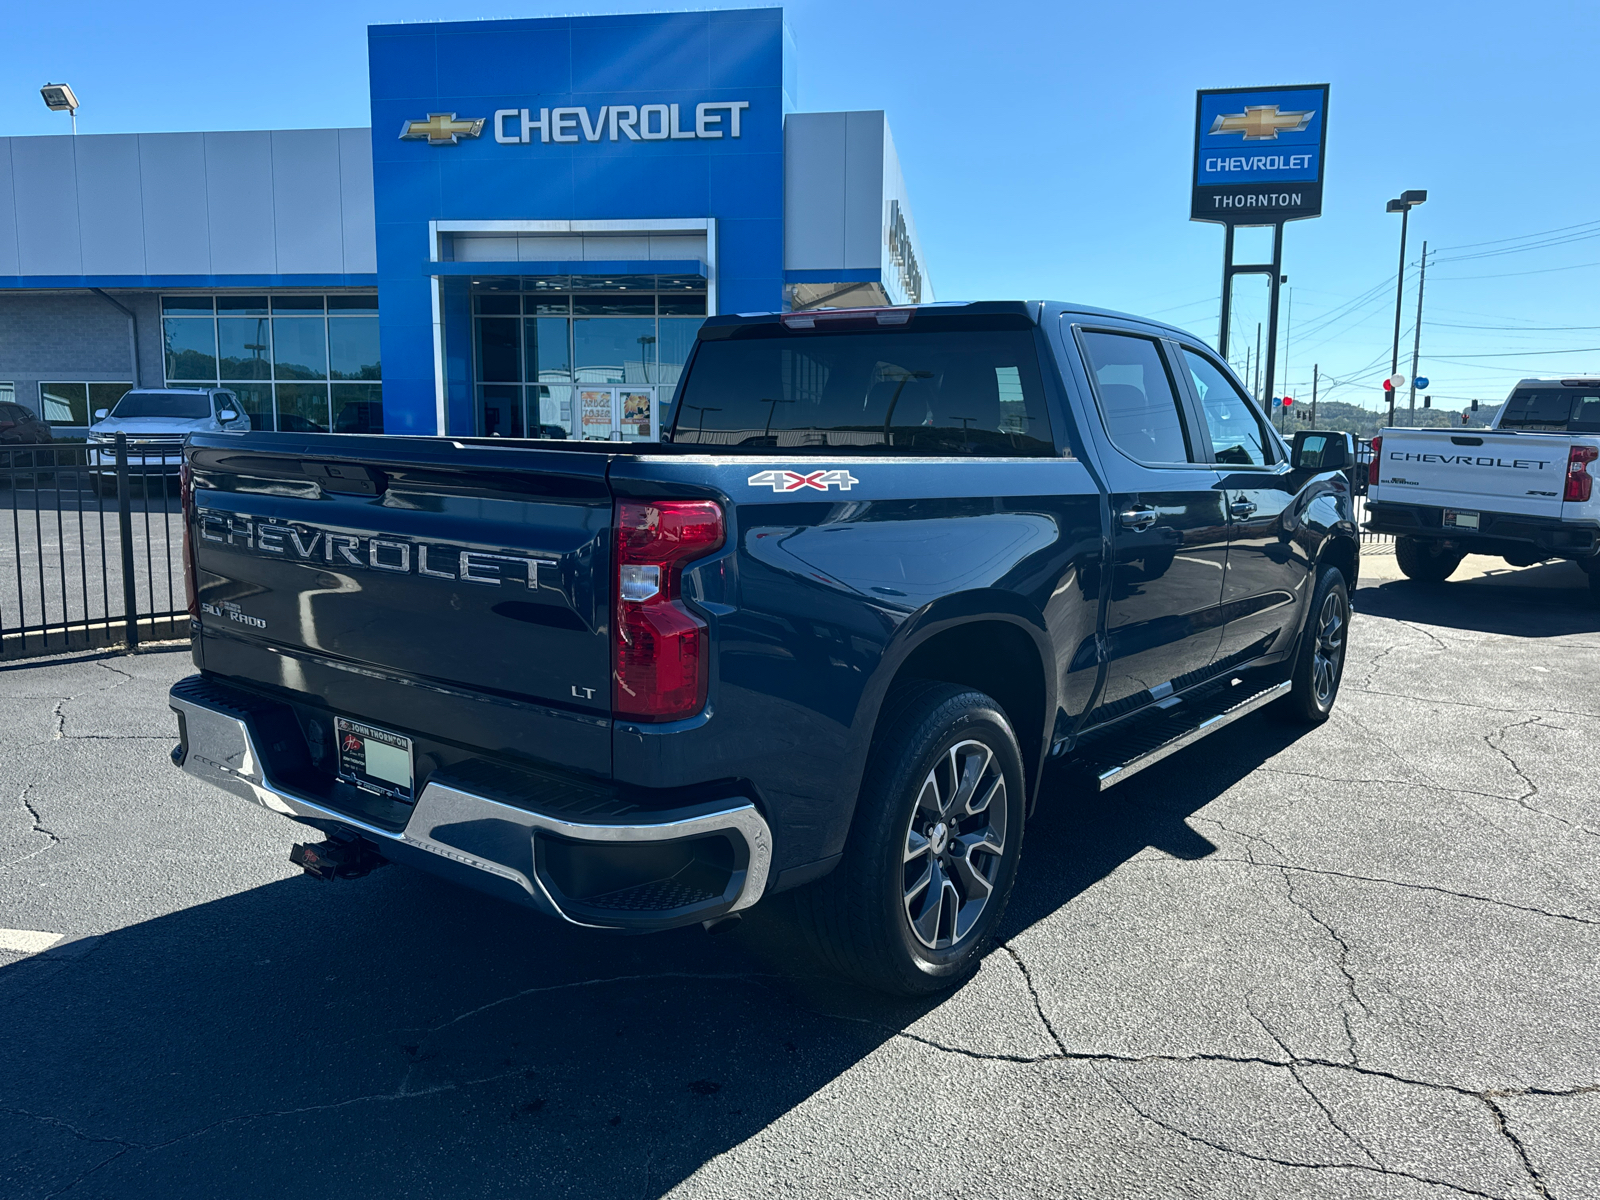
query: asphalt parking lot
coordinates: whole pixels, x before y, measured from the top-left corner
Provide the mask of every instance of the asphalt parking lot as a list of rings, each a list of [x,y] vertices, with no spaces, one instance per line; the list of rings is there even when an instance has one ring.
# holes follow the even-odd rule
[[[1600,617],[1576,568],[1560,563],[1516,573],[1470,562],[1458,582],[1428,588],[1396,579],[1392,556],[1372,554],[1360,592],[1342,700],[1332,722],[1304,735],[1255,716],[1101,797],[1086,800],[1053,781],[1033,822],[1002,944],[970,985],[937,1003],[892,1004],[811,974],[777,904],[721,938],[693,930],[639,940],[586,936],[397,867],[333,886],[302,878],[286,859],[295,826],[183,777],[166,761],[174,731],[163,693],[191,668],[186,650],[48,660],[0,667],[0,924],[13,949],[0,951],[0,1193],[9,1196],[608,1196],[1581,1197],[1600,1197],[1600,810],[1593,781],[1600,766]]]

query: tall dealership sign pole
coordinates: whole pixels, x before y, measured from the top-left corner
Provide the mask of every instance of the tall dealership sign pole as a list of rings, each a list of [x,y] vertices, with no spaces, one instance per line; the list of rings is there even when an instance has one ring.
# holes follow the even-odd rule
[[[1269,305],[1264,392],[1274,392],[1284,223],[1321,216],[1329,86],[1324,84],[1261,88],[1210,89],[1197,92],[1194,166],[1191,199],[1191,220],[1225,224],[1225,240],[1219,352],[1227,359],[1234,277],[1243,274],[1264,274],[1269,279]],[[1274,229],[1271,263],[1235,264],[1234,235],[1237,226],[1265,226]]]

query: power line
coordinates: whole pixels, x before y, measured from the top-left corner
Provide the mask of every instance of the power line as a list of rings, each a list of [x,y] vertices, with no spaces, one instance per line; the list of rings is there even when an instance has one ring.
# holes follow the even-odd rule
[[[1550,236],[1557,234],[1600,226],[1600,221],[1589,221],[1573,225],[1535,233],[1454,246],[1442,247],[1440,252],[1452,252],[1458,250],[1473,249],[1484,246],[1498,245],[1506,243]]]
[[[1590,267],[1600,266],[1600,261],[1582,264],[1574,264],[1566,266],[1538,269],[1526,271],[1474,276],[1462,276],[1440,277],[1451,280],[1471,280],[1504,278],[1565,271]]]

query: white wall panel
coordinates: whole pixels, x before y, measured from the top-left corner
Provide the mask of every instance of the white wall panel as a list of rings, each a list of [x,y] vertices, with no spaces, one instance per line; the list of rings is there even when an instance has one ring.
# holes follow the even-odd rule
[[[593,261],[614,260],[641,260],[649,258],[649,237],[642,236],[618,236],[602,237],[588,236],[584,238],[584,259]]]
[[[339,129],[339,145],[343,268],[346,273],[376,273],[375,219],[371,131],[365,128]]]
[[[133,275],[145,273],[143,207],[137,139],[110,137],[81,137],[76,140],[75,151],[78,187],[78,213],[82,254],[82,273],[90,275]]]
[[[14,199],[11,139],[0,139],[0,276],[19,274],[16,217]]]
[[[458,236],[453,238],[453,249],[455,261],[471,262],[514,261],[518,258],[518,238],[514,236],[493,237]]]
[[[138,134],[146,268],[149,274],[210,274],[211,262],[204,135],[198,133]]]
[[[274,225],[276,232],[278,268],[279,273],[343,272],[343,220],[340,199],[340,152],[338,130],[294,130],[272,132]]]
[[[585,257],[584,247],[585,239],[581,236],[521,236],[519,240],[519,252],[517,256],[521,261],[540,261],[549,260],[578,262]]]
[[[849,268],[868,268],[880,266],[886,203],[884,188],[885,119],[882,111],[848,112],[844,152],[845,159],[844,226],[844,267]]]
[[[208,223],[213,271],[218,274],[272,274],[277,272],[277,245],[273,214],[271,134],[266,131],[214,132],[204,135],[207,170]]]
[[[706,262],[706,239],[704,235],[662,235],[652,234],[649,238],[649,258],[655,260],[696,260]]]
[[[70,136],[12,138],[13,191],[20,274],[57,275],[80,275],[82,261],[78,222],[76,170]]]
[[[840,269],[845,265],[845,217],[847,114],[843,113],[789,114],[785,120],[785,267],[792,270]]]

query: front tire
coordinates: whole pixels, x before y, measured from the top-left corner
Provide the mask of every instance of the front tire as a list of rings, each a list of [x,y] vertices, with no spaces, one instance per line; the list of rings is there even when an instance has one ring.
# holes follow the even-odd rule
[[[1290,692],[1278,704],[1279,715],[1295,724],[1316,725],[1327,720],[1336,701],[1344,667],[1351,613],[1347,587],[1341,571],[1328,565],[1322,569],[1295,655]]]
[[[840,867],[796,895],[797,909],[818,956],[836,971],[868,987],[903,996],[925,995],[956,986],[973,972],[1004,911],[1015,878],[1023,834],[1025,777],[1016,736],[998,703],[982,693],[942,682],[914,681],[893,690],[884,704]]]
[[[1397,564],[1404,575],[1413,581],[1435,583],[1445,581],[1460,564],[1464,555],[1462,551],[1451,549],[1436,541],[1402,536],[1396,538],[1395,549]]]

